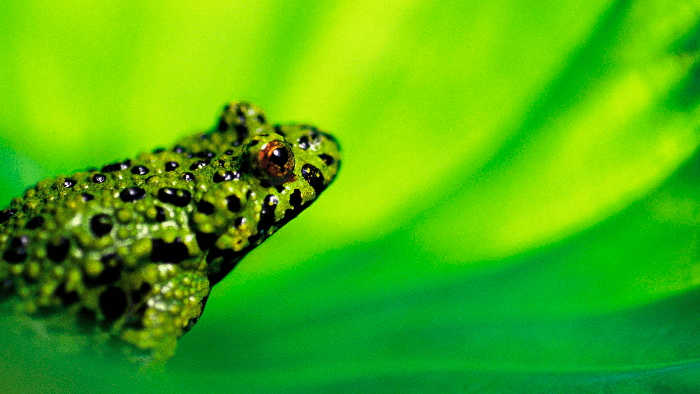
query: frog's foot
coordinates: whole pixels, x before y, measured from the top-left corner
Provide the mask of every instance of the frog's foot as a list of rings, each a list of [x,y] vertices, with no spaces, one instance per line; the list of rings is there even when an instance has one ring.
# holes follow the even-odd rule
[[[210,289],[208,281],[205,276],[195,272],[183,271],[177,266],[172,264],[154,264],[144,272],[145,285],[141,287],[148,290],[141,301],[132,305],[121,318],[116,321],[111,331],[123,340],[142,350],[150,351],[153,360],[165,360],[173,355],[176,347],[176,340],[189,330],[196,323],[203,311]],[[147,284],[155,277],[159,278],[151,285]]]

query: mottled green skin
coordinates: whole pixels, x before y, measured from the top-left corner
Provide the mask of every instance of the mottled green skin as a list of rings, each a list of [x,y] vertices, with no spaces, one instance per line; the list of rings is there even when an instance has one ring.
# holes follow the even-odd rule
[[[117,338],[162,359],[172,356],[176,340],[193,326],[201,314],[212,286],[227,274],[242,257],[310,204],[334,178],[339,168],[339,148],[333,137],[307,125],[271,126],[259,108],[245,103],[227,104],[215,130],[183,138],[174,148],[141,154],[135,159],[103,168],[41,181],[1,212],[0,241],[0,298],[22,316],[37,316],[62,331],[75,331],[92,337]],[[259,161],[261,149],[267,152],[285,142],[294,154],[287,175],[281,178]]]

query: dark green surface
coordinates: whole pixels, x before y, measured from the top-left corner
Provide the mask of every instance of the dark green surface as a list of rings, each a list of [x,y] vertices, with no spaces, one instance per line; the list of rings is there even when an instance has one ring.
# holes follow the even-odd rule
[[[0,337],[2,383],[13,392],[31,392],[37,383],[49,392],[77,392],[103,388],[108,392],[206,392],[212,390],[262,392],[578,392],[680,393],[700,389],[698,226],[700,222],[699,98],[700,2],[684,0],[603,1],[526,3],[506,0],[451,3],[405,0],[396,2],[198,2],[141,2],[136,7],[117,2],[6,2],[0,5],[0,169],[0,192],[5,202],[40,178],[117,160],[173,141],[195,129],[207,129],[223,102],[247,99],[265,108],[270,118],[315,123],[337,135],[345,156],[339,178],[315,205],[256,250],[215,290],[202,321],[180,341],[178,352],[162,371],[139,372],[117,360],[48,354],[42,342],[10,334],[11,317],[1,321],[9,335]]]

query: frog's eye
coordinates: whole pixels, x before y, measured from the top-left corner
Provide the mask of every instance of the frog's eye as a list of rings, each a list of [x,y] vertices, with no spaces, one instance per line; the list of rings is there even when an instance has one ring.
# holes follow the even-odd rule
[[[283,184],[293,173],[295,162],[293,153],[290,146],[286,143],[281,141],[273,141],[264,145],[257,155],[257,164],[262,173],[268,177],[272,181],[276,181]]]

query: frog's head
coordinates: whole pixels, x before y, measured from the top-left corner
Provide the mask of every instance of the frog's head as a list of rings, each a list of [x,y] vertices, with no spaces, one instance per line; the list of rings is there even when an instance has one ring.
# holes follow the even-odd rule
[[[278,191],[284,189],[289,190],[291,194],[298,194],[291,206],[307,206],[334,180],[340,165],[340,156],[339,145],[333,136],[313,126],[304,124],[280,125],[273,126],[267,123],[265,115],[259,107],[246,103],[234,103],[226,106],[217,126],[217,130],[235,134],[234,145],[242,146],[241,168],[260,181],[260,185],[264,188],[274,187]]]
[[[215,263],[217,256],[225,257],[220,269],[212,264],[215,275],[210,275],[210,283],[215,283],[224,276],[241,256],[299,214],[315,200],[336,177],[340,164],[339,145],[333,136],[312,126],[303,124],[279,125],[270,125],[260,107],[247,103],[234,103],[224,107],[224,111],[212,136],[196,142],[234,147],[229,152],[235,159],[235,182],[220,183],[218,187],[223,189],[219,196],[216,191],[211,193],[211,205],[229,208],[222,210],[226,219],[212,223],[212,227],[232,225],[237,229],[221,228],[216,232],[222,235],[208,255],[208,261]],[[234,245],[232,254],[222,250],[228,245]]]
[[[321,193],[333,180],[338,172],[340,161],[339,146],[334,137],[313,126],[305,125],[278,125],[273,128],[273,133],[262,133],[256,138],[252,139],[248,146],[248,161],[258,177],[273,186],[292,186],[300,190],[305,204],[309,202]]]

